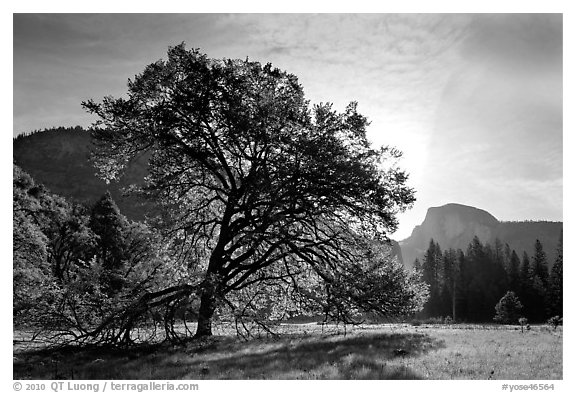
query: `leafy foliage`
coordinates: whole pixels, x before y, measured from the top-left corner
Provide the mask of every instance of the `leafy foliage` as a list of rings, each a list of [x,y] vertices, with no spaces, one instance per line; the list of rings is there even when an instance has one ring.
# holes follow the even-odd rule
[[[521,311],[523,307],[520,301],[514,292],[508,291],[500,300],[495,307],[496,313],[494,319],[496,322],[508,324],[516,322],[520,316]]]
[[[18,167],[14,165],[13,190],[14,229],[13,233],[14,287],[14,319],[16,324],[24,324],[55,332],[60,336],[75,340],[96,341],[104,339],[112,341],[132,340],[128,337],[115,335],[113,329],[99,329],[100,325],[114,319],[114,315],[122,314],[127,307],[149,291],[157,289],[163,282],[160,273],[167,273],[165,266],[170,266],[170,273],[174,273],[175,267],[167,262],[167,257],[160,244],[160,238],[144,224],[128,222],[119,212],[108,194],[103,197],[101,202],[90,209],[79,205],[72,205],[62,198],[49,192]],[[121,254],[121,258],[112,263],[109,258],[116,257],[111,250]],[[104,225],[121,222],[120,226]]]
[[[47,294],[55,286],[55,281],[51,275],[50,266],[46,263],[48,256],[48,239],[42,230],[47,220],[44,207],[50,204],[49,198],[41,187],[37,186],[29,175],[14,166],[13,171],[13,279],[14,283],[13,300],[13,310],[15,319],[23,318],[29,315],[29,310],[49,298]]]

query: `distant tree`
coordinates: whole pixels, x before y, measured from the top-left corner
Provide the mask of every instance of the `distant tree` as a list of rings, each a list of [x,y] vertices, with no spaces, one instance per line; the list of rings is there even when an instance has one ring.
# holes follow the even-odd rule
[[[496,313],[494,319],[496,322],[508,324],[515,323],[520,318],[520,314],[523,307],[520,301],[513,291],[508,291],[500,300],[495,307]]]
[[[457,251],[453,249],[445,251],[443,258],[444,267],[443,268],[445,278],[444,281],[444,291],[447,295],[447,305],[449,305],[448,311],[444,314],[450,314],[453,321],[456,321],[456,307],[457,285],[459,278],[459,268]]]
[[[511,254],[510,259],[508,273],[508,279],[509,285],[512,291],[518,294],[521,286],[520,273],[520,260],[515,250],[513,250]]]
[[[509,260],[507,260],[507,256],[509,258],[512,256],[508,254],[505,246],[499,238],[494,239],[493,256],[492,260],[495,265],[495,268],[504,272],[504,278],[508,281],[507,267],[508,269]],[[506,286],[509,286],[509,282],[507,282]]]
[[[463,267],[463,274],[465,291],[464,295],[466,308],[465,314],[467,319],[475,321],[480,321],[485,318],[487,309],[493,309],[493,304],[489,305],[485,298],[485,280],[484,276],[486,256],[484,252],[484,248],[478,237],[474,236],[466,251],[465,263]]]
[[[522,260],[520,268],[520,277],[521,281],[525,284],[529,283],[531,278],[531,274],[530,259],[526,251],[524,251],[522,256]]]
[[[535,298],[534,283],[531,266],[530,258],[525,250],[522,255],[522,259],[520,267],[519,280],[520,288],[518,293],[520,300],[524,307],[524,314],[531,320],[537,319],[537,315],[534,304],[538,301]]]
[[[548,292],[548,302],[549,314],[555,316],[563,317],[563,238],[562,240],[563,235],[561,233],[558,246],[556,258],[552,267],[549,281]]]
[[[530,259],[525,250],[522,256],[522,261],[521,263],[519,276],[521,289],[521,297],[528,294],[532,285],[532,277],[530,263]]]
[[[541,280],[539,276],[534,276],[532,283],[532,301],[530,305],[531,307],[529,311],[532,316],[531,320],[540,322],[544,322],[547,318],[548,314],[547,305],[547,285]]]
[[[494,239],[494,259],[503,266],[505,266],[506,254],[506,250],[505,246],[499,238]]]
[[[413,267],[415,271],[421,272],[422,270],[422,265],[419,259],[420,258],[416,258],[414,262],[414,263]]]
[[[467,284],[468,282],[466,268],[467,263],[465,254],[461,249],[457,249],[456,273],[457,281],[456,279],[455,298],[455,303],[456,313],[457,319],[465,319],[468,317],[467,312]]]
[[[485,246],[482,244],[478,237],[474,237],[467,249],[464,262],[462,266],[461,271],[463,294],[463,316],[470,320],[479,321],[486,321],[491,319],[493,315],[493,307],[506,291],[507,284],[506,273],[503,267],[495,258],[494,250],[489,245]]]
[[[548,267],[547,258],[542,246],[541,242],[537,239],[534,246],[534,254],[532,262],[532,274],[534,278],[538,277],[546,288],[548,281],[549,274]]]
[[[422,313],[426,316],[437,316],[442,314],[442,270],[443,266],[442,251],[438,243],[431,239],[427,250],[424,255],[424,260],[422,266],[422,275],[423,279],[429,286],[430,295]]]
[[[508,243],[505,243],[504,248],[504,262],[506,270],[509,273],[510,264],[512,256],[512,251],[513,251]]]
[[[162,206],[162,224],[192,270],[203,273],[184,284],[175,285],[146,297],[146,305],[171,302],[197,295],[200,301],[197,337],[211,335],[214,312],[236,291],[285,279],[297,284],[306,271],[319,280],[324,291],[348,279],[351,268],[366,263],[370,251],[357,249],[371,243],[360,239],[386,240],[386,234],[397,226],[395,214],[406,209],[414,201],[413,190],[406,186],[407,175],[396,166],[383,167],[387,159],[400,157],[400,153],[392,148],[373,149],[366,138],[367,119],[358,112],[356,103],[349,104],[343,113],[336,113],[328,103],[310,108],[296,77],[271,66],[247,60],[212,60],[196,50],[186,50],[183,44],[168,49],[168,60],[151,64],[129,84],[127,98],[105,98],[102,103],[84,102],[84,107],[98,117],[93,134],[97,148],[95,162],[104,178],[113,180],[140,154],[150,154],[149,164],[150,172],[142,191]],[[395,292],[405,287],[397,284],[392,292],[365,297],[364,277],[357,277],[357,283],[348,290],[343,286],[331,294],[334,304],[351,301],[359,308],[367,307],[387,314],[417,304],[420,297]]]
[[[524,313],[529,320],[536,322],[544,322],[549,313],[547,309],[548,297],[548,275],[546,257],[544,253],[540,241],[535,241],[535,254],[531,261],[527,253],[523,252],[519,275],[519,285],[518,293],[521,301],[524,306]]]

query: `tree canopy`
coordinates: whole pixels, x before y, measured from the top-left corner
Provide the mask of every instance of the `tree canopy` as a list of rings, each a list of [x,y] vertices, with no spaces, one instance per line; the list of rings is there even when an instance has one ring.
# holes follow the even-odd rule
[[[354,286],[339,285],[361,271],[366,279],[370,260],[391,257],[373,250],[397,227],[396,214],[411,206],[415,193],[407,184],[407,174],[395,165],[401,153],[392,147],[373,148],[366,137],[368,120],[358,112],[356,103],[350,103],[341,114],[329,104],[310,105],[295,75],[249,60],[213,60],[196,50],[187,50],[182,43],[169,49],[167,59],[150,64],[128,84],[127,98],[106,97],[99,103],[92,100],[82,103],[88,111],[98,116],[93,131],[96,148],[94,161],[102,177],[108,180],[117,179],[132,161],[143,154],[149,154],[149,174],[139,191],[162,206],[156,219],[193,272],[188,284],[163,293],[186,296],[196,293],[201,297],[197,335],[211,335],[211,319],[219,301],[229,301],[231,293],[268,282],[287,282],[300,296],[317,297],[299,287],[303,277],[314,277],[324,296],[354,304],[359,308],[391,313],[411,312],[422,305],[421,292],[406,272],[387,269],[388,280],[395,283],[376,296],[370,279],[363,283],[357,278]]]

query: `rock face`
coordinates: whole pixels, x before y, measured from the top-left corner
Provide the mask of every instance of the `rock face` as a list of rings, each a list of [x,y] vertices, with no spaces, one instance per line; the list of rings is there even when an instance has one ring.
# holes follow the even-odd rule
[[[440,246],[444,250],[451,248],[465,250],[475,235],[483,243],[492,243],[498,238],[503,244],[508,243],[512,249],[516,250],[520,258],[525,250],[531,257],[536,238],[540,240],[548,257],[550,266],[555,256],[555,250],[561,234],[562,228],[562,222],[500,222],[492,215],[484,210],[459,204],[448,204],[443,206],[430,208],[422,224],[414,228],[410,237],[399,242],[401,249],[404,263],[408,268],[412,268],[415,258],[422,258],[429,245],[430,239],[434,239]]]

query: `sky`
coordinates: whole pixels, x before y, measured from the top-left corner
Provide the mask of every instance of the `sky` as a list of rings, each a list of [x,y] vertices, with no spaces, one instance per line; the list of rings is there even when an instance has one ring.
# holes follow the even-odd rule
[[[408,237],[414,227],[423,221],[428,208],[449,203],[460,203],[484,209],[500,220],[563,220],[563,18],[561,14],[15,14],[13,18],[13,134],[55,126],[88,126],[96,119],[81,109],[80,102],[90,98],[98,100],[107,95],[118,97],[126,93],[126,81],[142,71],[146,65],[165,57],[168,47],[184,42],[190,48],[198,48],[212,58],[247,58],[273,65],[296,75],[311,103],[332,102],[337,110],[343,110],[349,101],[358,101],[358,110],[372,121],[367,135],[375,146],[392,145],[405,153],[398,164],[410,174],[409,185],[415,189],[417,201],[409,211],[399,215],[400,227],[391,237],[399,241]]]

